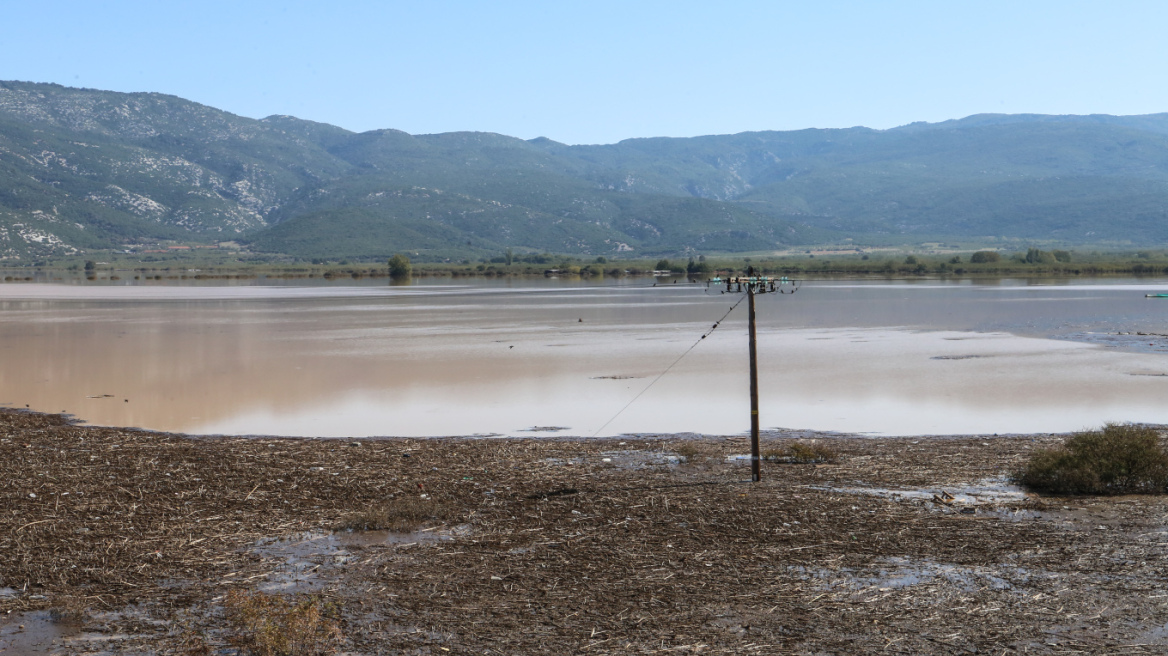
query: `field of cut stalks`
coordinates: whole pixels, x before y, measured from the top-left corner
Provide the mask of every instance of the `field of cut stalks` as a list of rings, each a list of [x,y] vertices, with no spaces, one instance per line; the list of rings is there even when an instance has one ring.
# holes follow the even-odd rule
[[[1168,506],[1162,496],[1050,497],[1025,493],[1008,482],[1034,451],[1060,443],[1065,436],[978,438],[867,438],[790,433],[765,436],[762,483],[749,483],[748,443],[739,438],[566,440],[193,438],[152,432],[72,425],[59,416],[0,410],[0,649],[19,650],[38,640],[73,653],[375,653],[480,654],[1164,653],[1168,646]]]

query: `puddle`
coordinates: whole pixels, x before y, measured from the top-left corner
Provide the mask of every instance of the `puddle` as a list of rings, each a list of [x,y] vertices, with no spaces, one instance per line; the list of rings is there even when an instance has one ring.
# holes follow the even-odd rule
[[[264,558],[276,561],[274,571],[257,588],[264,592],[309,592],[323,589],[330,581],[320,576],[323,571],[344,566],[357,558],[350,549],[384,546],[402,547],[450,540],[468,534],[471,529],[467,524],[450,528],[436,528],[403,533],[384,530],[323,532],[311,531],[280,538],[260,538],[250,550]]]
[[[682,462],[682,457],[673,453],[642,450],[621,450],[619,451],[607,451],[599,453],[599,459],[601,463],[622,469],[633,470],[654,467],[676,465]],[[580,465],[595,458],[578,458],[547,458],[543,461],[553,465],[564,466]]]
[[[165,632],[168,625],[166,621],[151,618],[140,606],[130,606],[117,610],[98,612],[88,611],[84,623],[78,619],[57,616],[50,610],[0,615],[0,656],[21,656],[43,654],[78,653],[97,653],[104,654],[123,653],[117,646],[119,642],[129,639],[139,639],[149,634],[150,627],[159,632]],[[115,625],[128,621],[135,628],[133,633],[119,632]]]
[[[957,588],[966,592],[988,589],[997,590],[1011,590],[1030,583],[1036,576],[1023,567],[1002,565],[987,567],[974,567],[935,562],[927,560],[921,561],[901,557],[887,558],[883,563],[875,568],[857,570],[848,568],[832,569],[801,566],[790,566],[786,569],[798,579],[819,581],[824,589],[861,592],[883,592],[904,589],[922,585],[943,585]]]
[[[1139,517],[1133,517],[1123,504],[1122,496],[1103,502],[1059,506],[1044,504],[1040,498],[1028,494],[1019,487],[1011,484],[1002,476],[983,480],[969,485],[940,488],[899,489],[875,487],[813,486],[808,488],[837,493],[873,496],[923,505],[934,511],[996,517],[1006,521],[1048,521],[1072,530],[1105,531],[1125,530],[1131,522],[1140,522]],[[1160,534],[1155,531],[1143,535],[1149,539],[1158,539]]]
[[[1023,502],[1027,499],[1027,495],[1020,487],[1010,484],[1003,478],[989,478],[970,485],[950,488],[925,488],[899,489],[875,487],[850,487],[814,486],[810,489],[815,489],[842,493],[874,496],[899,500],[922,501],[932,502],[942,507],[958,507],[993,506]]]
[[[343,545],[366,547],[392,545],[402,545],[446,541],[469,534],[470,529],[469,525],[459,525],[452,528],[442,529],[443,528],[427,529],[405,533],[386,531],[361,531],[343,532],[335,534]]]
[[[1046,505],[1035,508],[1001,508],[994,513],[1006,520],[1014,521],[1033,520],[1043,520],[1058,523],[1067,528],[1091,531],[1119,531],[1131,529],[1133,523],[1138,527],[1143,520],[1138,516],[1133,516],[1121,501],[1113,499],[1102,502],[1091,502],[1069,506]],[[1150,531],[1139,536],[1154,541],[1158,541],[1168,536],[1168,532]]]
[[[54,621],[49,611],[37,611],[10,615],[0,620],[0,654],[7,656],[59,653],[70,643],[85,639],[88,634],[84,634],[79,623],[60,622]]]
[[[0,587],[0,597],[15,596],[19,594],[19,591],[13,588],[9,587]]]
[[[682,459],[679,455],[663,452],[640,450],[621,450],[619,451],[608,451],[600,453],[602,462],[621,469],[634,470],[652,467],[675,465],[679,464]]]
[[[1141,643],[1147,643],[1159,646],[1168,645],[1168,624],[1153,628],[1138,637],[1137,641]]]

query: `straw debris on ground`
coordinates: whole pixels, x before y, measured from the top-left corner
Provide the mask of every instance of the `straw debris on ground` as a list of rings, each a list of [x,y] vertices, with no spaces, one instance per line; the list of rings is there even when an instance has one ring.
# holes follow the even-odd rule
[[[748,442],[737,438],[684,439],[672,436],[576,441],[564,439],[441,439],[331,440],[191,437],[153,432],[73,425],[60,416],[2,410],[0,417],[0,606],[0,641],[13,639],[12,621],[71,602],[85,629],[62,648],[79,653],[220,653],[243,638],[231,622],[231,599],[268,599],[249,595],[307,595],[330,610],[324,646],[349,653],[604,654],[783,654],[1164,653],[1168,642],[1168,526],[1164,496],[1048,497],[1024,494],[1006,483],[1034,451],[1059,444],[1064,435],[975,438],[867,438],[778,433],[766,436],[765,448],[782,451],[806,438],[829,443],[837,455],[833,464],[764,463],[762,483],[749,483]],[[407,522],[409,534],[335,530],[356,517],[423,499],[441,512],[420,512]]]

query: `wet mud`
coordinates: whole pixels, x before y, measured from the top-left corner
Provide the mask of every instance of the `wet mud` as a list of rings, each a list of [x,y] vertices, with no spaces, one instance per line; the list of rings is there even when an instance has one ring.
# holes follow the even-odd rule
[[[944,654],[1164,653],[1168,646],[1168,502],[1158,496],[1056,498],[1027,494],[1006,479],[1033,450],[1063,439],[1057,435],[954,438],[821,436],[841,454],[835,463],[812,465],[763,463],[763,482],[751,484],[742,439],[659,436],[581,441],[557,438],[340,440],[212,438],[72,425],[62,416],[0,410],[0,555],[0,653],[174,653],[190,635],[199,635],[215,650],[228,648],[223,602],[230,590],[319,595],[341,608],[345,653],[527,653]],[[344,531],[340,527],[370,507],[424,494],[451,512],[408,533]],[[780,449],[798,434],[778,431],[766,435],[763,449]]]

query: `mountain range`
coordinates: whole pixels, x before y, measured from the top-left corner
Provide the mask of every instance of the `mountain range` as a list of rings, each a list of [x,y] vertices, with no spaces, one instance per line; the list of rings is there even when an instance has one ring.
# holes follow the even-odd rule
[[[773,250],[814,243],[905,243],[924,239],[1058,241],[1068,244],[1123,242],[1151,245],[1168,244],[1168,114],[1117,116],[978,115],[939,123],[917,123],[887,130],[862,128],[753,132],[705,137],[628,139],[612,145],[567,145],[544,138],[525,140],[492,133],[460,132],[420,136],[389,129],[358,133],[285,115],[252,120],[170,95],[114,92],[26,82],[0,82],[0,260],[19,261],[99,250],[147,250],[169,244],[239,243],[252,250],[309,258],[381,258],[400,251],[422,259],[448,259],[513,250],[613,256]]]

